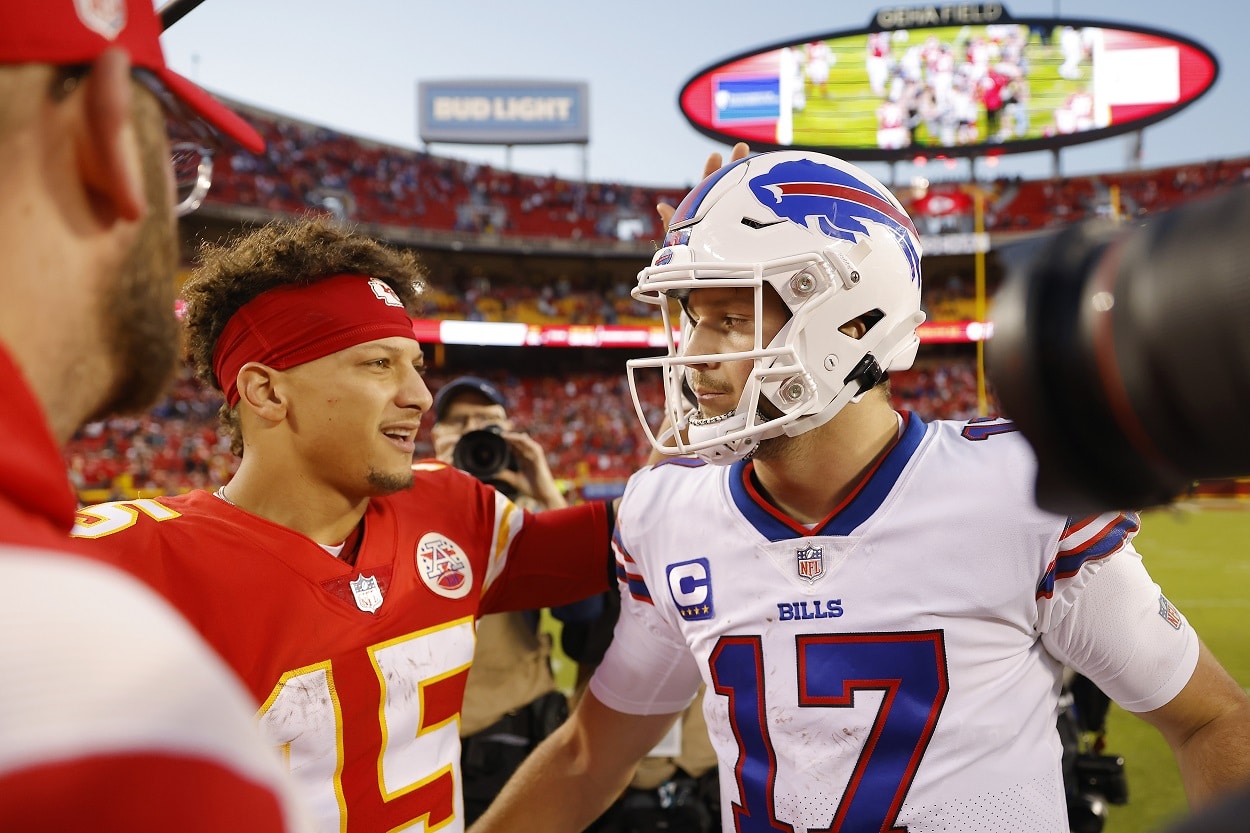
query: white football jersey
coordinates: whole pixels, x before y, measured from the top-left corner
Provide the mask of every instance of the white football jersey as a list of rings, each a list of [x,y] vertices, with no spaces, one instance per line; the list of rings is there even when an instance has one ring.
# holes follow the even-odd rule
[[[1150,579],[1131,544],[1139,522],[1131,512],[1071,520],[1039,510],[1032,501],[1036,458],[1011,423],[998,420],[928,422],[905,412],[899,439],[838,510],[811,529],[789,519],[758,495],[750,461],[719,467],[680,457],[635,473],[619,510],[616,545],[623,609],[612,644],[590,687],[604,704],[628,714],[679,712],[704,681],[706,722],[719,758],[723,822],[725,831],[957,831],[1067,833],[1056,718],[1063,665],[1073,665],[1131,711],[1148,711],[1173,699],[1197,665],[1198,640],[1186,622]]]

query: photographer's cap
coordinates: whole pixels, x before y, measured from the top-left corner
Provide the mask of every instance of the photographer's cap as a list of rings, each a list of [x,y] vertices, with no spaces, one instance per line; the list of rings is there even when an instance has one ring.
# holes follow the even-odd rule
[[[242,118],[199,87],[167,67],[159,40],[163,27],[151,0],[4,0],[0,5],[0,64],[40,63],[63,66],[91,63],[107,49],[116,46],[127,52],[134,66],[151,72],[168,92],[183,103],[214,131],[230,138],[252,152],[263,152],[265,144],[259,133]]]
[[[472,376],[462,376],[450,381],[439,390],[434,399],[434,411],[436,420],[442,420],[447,409],[457,396],[467,392],[476,393],[493,404],[506,408],[506,402],[502,394],[496,386],[488,380]]]

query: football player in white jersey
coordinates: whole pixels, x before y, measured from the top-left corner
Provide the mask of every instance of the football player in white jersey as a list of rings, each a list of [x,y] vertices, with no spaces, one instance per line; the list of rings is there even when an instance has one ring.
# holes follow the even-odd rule
[[[521,829],[579,831],[619,791],[640,758],[706,682],[705,715],[719,759],[724,831],[963,831],[1068,832],[1056,716],[1062,669],[1070,665],[1159,729],[1173,749],[1191,803],[1201,804],[1250,778],[1250,702],[1147,573],[1131,542],[1139,523],[1133,512],[1070,519],[1040,511],[1032,500],[1036,458],[1010,421],[927,422],[890,404],[886,373],[912,364],[921,321],[918,236],[898,201],[877,180],[843,161],[817,153],[784,151],[746,157],[712,173],[676,208],[664,246],[640,274],[635,297],[658,304],[666,322],[680,314],[681,340],[670,341],[668,356],[630,361],[630,380],[648,372],[662,374],[670,430],[645,427],[655,447],[674,458],[635,473],[621,502],[616,539],[623,608],[612,645],[571,719],[531,756],[473,833]],[[697,405],[686,405],[682,383],[689,383]]]

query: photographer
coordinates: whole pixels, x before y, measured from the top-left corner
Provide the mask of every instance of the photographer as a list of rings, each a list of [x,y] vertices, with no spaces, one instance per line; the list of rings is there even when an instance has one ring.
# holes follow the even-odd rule
[[[538,630],[538,611],[500,613],[482,617],[477,624],[477,646],[467,683],[461,716],[462,760],[466,822],[474,821],[485,809],[521,760],[568,715],[568,700],[556,688],[549,661],[550,643]],[[441,387],[434,401],[435,422],[432,433],[435,456],[494,486],[521,507],[537,511],[564,508],[567,504],[552,475],[541,446],[530,435],[516,430],[499,389],[486,379],[464,375]],[[559,618],[594,618],[602,603],[597,596],[587,602],[560,609]]]
[[[453,380],[440,389],[435,400],[435,422],[432,433],[435,457],[490,483],[522,506],[537,511],[564,507],[568,504],[552,476],[542,447],[528,434],[515,430],[500,390],[487,380],[470,376],[464,376]],[[457,459],[457,446],[466,434],[473,434],[461,448]],[[493,441],[491,433],[500,439]]]

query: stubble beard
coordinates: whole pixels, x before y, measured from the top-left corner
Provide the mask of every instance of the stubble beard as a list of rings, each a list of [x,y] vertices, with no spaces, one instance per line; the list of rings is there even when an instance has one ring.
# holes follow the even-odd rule
[[[155,403],[175,374],[178,359],[179,325],[174,312],[177,245],[174,220],[164,184],[167,175],[162,166],[168,164],[163,147],[163,119],[156,131],[152,119],[142,120],[143,112],[136,114],[137,132],[144,163],[145,193],[149,208],[134,246],[108,289],[99,299],[105,346],[115,371],[113,385],[91,418],[96,419],[113,414],[142,412]]]
[[[413,471],[409,469],[403,474],[379,471],[371,468],[366,475],[366,479],[370,486],[380,495],[387,495],[406,490],[412,487],[414,480]]]

